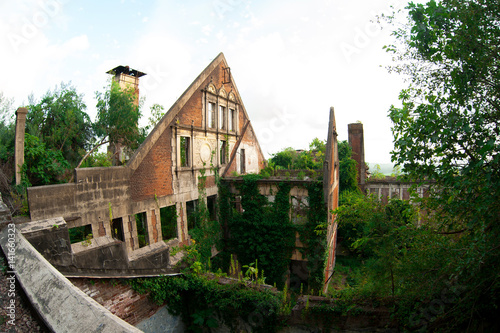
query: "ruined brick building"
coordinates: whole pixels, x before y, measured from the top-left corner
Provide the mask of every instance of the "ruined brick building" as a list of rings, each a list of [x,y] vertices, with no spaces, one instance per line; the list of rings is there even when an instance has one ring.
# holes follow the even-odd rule
[[[265,159],[225,57],[222,52],[207,66],[161,119],[139,148],[129,158],[118,142],[110,145],[116,162],[124,165],[102,168],[78,168],[74,170],[74,181],[66,184],[32,187],[27,190],[31,221],[23,226],[23,234],[56,268],[67,276],[136,276],[156,274],[175,274],[179,270],[173,267],[179,258],[170,256],[171,247],[188,244],[190,240],[188,231],[194,226],[190,217],[196,209],[199,193],[200,176],[206,177],[206,203],[210,214],[215,217],[217,190],[214,169],[223,177],[235,174],[259,173],[265,164]],[[328,281],[334,268],[337,225],[332,211],[337,207],[339,181],[337,143],[334,112],[331,108],[323,178],[325,205],[328,212],[328,258],[323,280]],[[122,87],[132,87],[138,95],[139,78],[146,74],[120,65],[109,72]],[[301,183],[296,181],[290,199],[292,203],[300,201],[307,202],[307,192]],[[291,271],[304,266],[305,259],[295,250]],[[72,240],[69,235],[77,231],[87,236],[77,241]]]
[[[69,240],[58,251],[67,252],[64,260],[59,259],[55,266],[63,271],[120,273],[124,270],[138,274],[149,266],[144,263],[148,262],[154,267],[168,267],[168,247],[188,243],[188,215],[195,207],[198,196],[198,179],[203,169],[207,177],[206,188],[209,209],[213,204],[217,190],[212,167],[216,167],[221,175],[229,172],[248,173],[258,173],[264,164],[265,160],[249,118],[225,58],[222,52],[209,64],[168,111],[125,165],[106,168],[76,168],[73,183],[28,188],[29,207],[32,221],[63,217],[69,230],[76,228],[85,228],[93,237],[85,243],[69,244]],[[132,71],[120,71],[115,74],[118,79],[136,83],[139,76]],[[162,223],[172,223],[170,236],[162,235]],[[173,222],[160,220],[162,215],[176,216]],[[104,263],[109,262],[109,267],[89,258],[102,258]],[[172,238],[172,242],[167,244],[162,240]]]

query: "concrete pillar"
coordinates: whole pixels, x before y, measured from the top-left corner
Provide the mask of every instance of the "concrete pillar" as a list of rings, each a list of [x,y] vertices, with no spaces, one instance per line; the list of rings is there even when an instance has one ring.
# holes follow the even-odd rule
[[[16,185],[19,185],[21,182],[21,168],[24,163],[24,151],[25,129],[26,118],[27,112],[27,108],[18,108],[16,112],[15,142],[15,175]]]
[[[358,184],[361,190],[364,191],[365,180],[366,176],[366,171],[364,151],[363,123],[353,123],[348,125],[348,142],[351,147],[353,152],[352,157],[357,163]]]

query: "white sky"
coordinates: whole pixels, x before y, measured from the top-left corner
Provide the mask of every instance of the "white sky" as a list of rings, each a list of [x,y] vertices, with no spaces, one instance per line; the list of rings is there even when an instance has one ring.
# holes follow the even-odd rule
[[[393,41],[389,36],[392,27],[375,23],[377,14],[389,13],[391,4],[402,9],[407,2],[400,0],[349,0],[279,1],[275,0],[133,1],[15,0],[0,3],[0,61],[3,65],[0,91],[15,100],[14,108],[27,104],[31,92],[39,100],[45,92],[62,82],[71,82],[84,97],[89,115],[95,119],[95,91],[102,91],[107,83],[107,71],[119,65],[126,65],[149,74],[141,79],[140,94],[146,98],[141,124],[146,125],[150,106],[156,102],[168,109],[197,76],[220,52],[224,53],[241,96],[266,156],[286,147],[305,149],[314,137],[326,139],[329,108],[334,106],[339,140],[347,140],[347,124],[360,121],[364,124],[365,160],[372,163],[389,163],[393,144],[387,112],[391,104],[399,104],[397,97],[404,84],[396,74],[388,74],[384,66],[390,63],[390,57],[381,47]]]

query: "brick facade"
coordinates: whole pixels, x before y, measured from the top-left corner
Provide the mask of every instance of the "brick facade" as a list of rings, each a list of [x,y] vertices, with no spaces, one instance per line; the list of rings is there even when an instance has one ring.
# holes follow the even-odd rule
[[[96,279],[92,280],[84,278],[70,278],[69,280],[77,287],[112,313],[130,324],[134,326],[140,322],[152,316],[160,307],[148,298],[149,294],[140,294],[134,291],[130,286],[123,284],[117,280],[111,279]]]

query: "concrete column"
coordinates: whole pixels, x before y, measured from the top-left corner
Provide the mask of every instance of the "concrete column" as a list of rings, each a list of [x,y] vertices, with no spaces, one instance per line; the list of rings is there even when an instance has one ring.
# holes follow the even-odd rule
[[[21,168],[24,163],[24,151],[25,129],[26,118],[27,112],[27,108],[18,108],[16,112],[15,142],[15,175],[16,185],[19,185],[21,182]]]
[[[348,125],[348,141],[351,147],[353,152],[352,157],[357,162],[358,180],[358,184],[362,191],[364,190],[366,171],[364,151],[363,123],[353,123]]]

